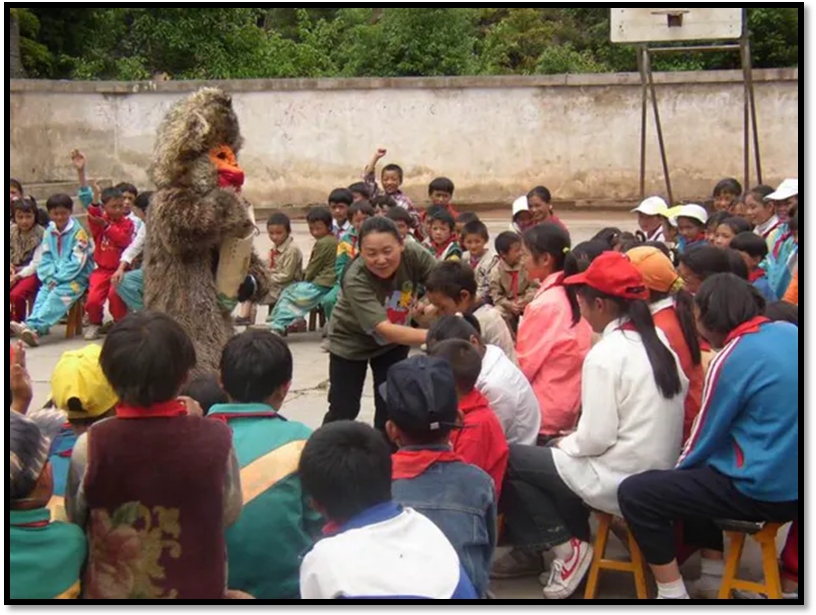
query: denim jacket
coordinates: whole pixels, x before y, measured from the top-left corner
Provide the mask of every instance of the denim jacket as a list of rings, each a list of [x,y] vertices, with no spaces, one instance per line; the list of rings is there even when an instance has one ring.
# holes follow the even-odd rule
[[[489,585],[490,566],[497,540],[497,506],[492,478],[478,468],[460,462],[439,463],[433,465],[421,475],[414,479],[393,481],[393,498],[404,506],[415,509],[435,523],[442,531],[455,548],[462,564],[480,597],[484,598]],[[429,447],[404,447],[403,450],[450,450],[449,447],[433,446]]]

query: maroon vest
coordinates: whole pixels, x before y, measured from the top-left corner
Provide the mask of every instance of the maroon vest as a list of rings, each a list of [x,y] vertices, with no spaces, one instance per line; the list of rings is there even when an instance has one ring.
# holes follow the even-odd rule
[[[83,587],[86,599],[147,599],[218,600],[224,598],[227,578],[224,530],[224,489],[232,436],[228,427],[216,421],[184,416],[175,418],[113,419],[96,424],[90,432],[85,492],[89,514],[88,523],[89,555]]]

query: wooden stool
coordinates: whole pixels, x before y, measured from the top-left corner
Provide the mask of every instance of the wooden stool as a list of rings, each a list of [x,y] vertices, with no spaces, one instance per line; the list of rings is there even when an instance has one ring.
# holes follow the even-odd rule
[[[723,600],[732,599],[732,590],[742,590],[765,594],[769,599],[782,600],[782,590],[780,578],[776,537],[783,524],[779,523],[759,523],[725,520],[719,520],[715,523],[724,531],[730,547],[718,599]],[[753,582],[737,578],[746,538],[750,535],[761,547],[764,578],[764,583]]]
[[[84,298],[84,297],[76,301],[69,311],[67,316],[66,339],[72,339],[83,334],[84,299]]]
[[[601,512],[595,512],[596,516],[599,522],[599,527],[594,546],[594,555],[587,582],[584,599],[589,600],[596,599],[600,574],[601,570],[610,570],[631,573],[634,577],[637,599],[642,600],[648,600],[646,581],[646,565],[641,552],[632,534],[628,532],[628,545],[631,556],[631,561],[626,562],[604,559],[613,515]]]
[[[319,319],[319,326],[321,330],[326,324],[326,316],[324,311],[322,307],[317,307],[310,312],[309,317],[309,332],[314,332],[318,330],[317,323]]]

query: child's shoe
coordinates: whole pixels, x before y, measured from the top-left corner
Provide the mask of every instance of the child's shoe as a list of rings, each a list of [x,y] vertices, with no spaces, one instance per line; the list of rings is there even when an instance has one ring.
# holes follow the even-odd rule
[[[20,334],[20,338],[26,345],[30,347],[35,348],[39,346],[39,338],[38,334],[34,331],[26,327]]]
[[[573,595],[580,585],[589,570],[594,555],[593,546],[574,537],[569,543],[553,548],[557,558],[552,563],[550,578],[543,591],[544,597],[549,600],[564,600]]]
[[[84,337],[84,341],[93,341],[97,340],[101,338],[100,326],[92,324],[87,327]]]

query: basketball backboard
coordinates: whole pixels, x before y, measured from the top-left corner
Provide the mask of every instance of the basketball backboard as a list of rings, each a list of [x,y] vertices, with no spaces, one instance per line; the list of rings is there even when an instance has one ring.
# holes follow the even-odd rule
[[[741,37],[743,28],[743,8],[641,8],[611,8],[611,42],[619,43],[678,42],[720,40],[733,40]]]

